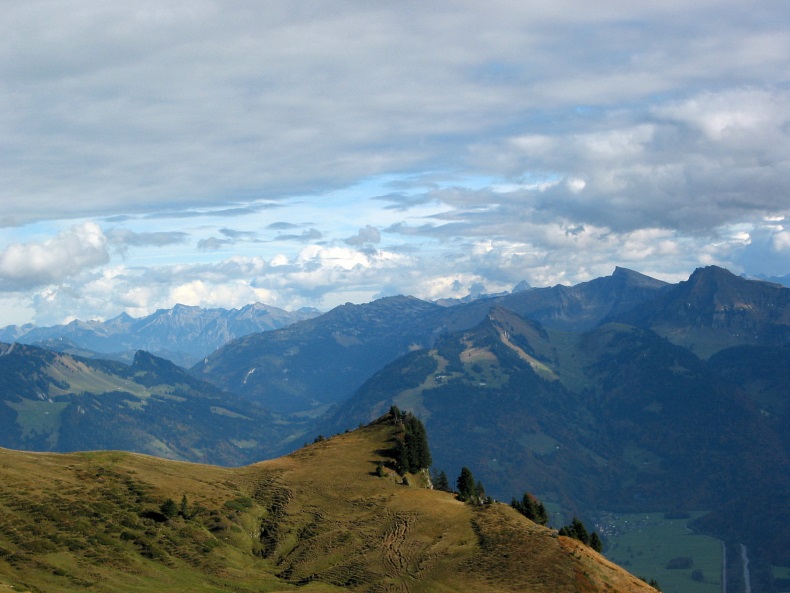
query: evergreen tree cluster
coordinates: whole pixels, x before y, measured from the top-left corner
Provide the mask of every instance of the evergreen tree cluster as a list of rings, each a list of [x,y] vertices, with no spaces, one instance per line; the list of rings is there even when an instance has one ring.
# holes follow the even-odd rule
[[[404,431],[403,438],[398,440],[394,449],[394,457],[400,473],[414,473],[430,467],[432,461],[425,429],[423,424],[416,416],[409,412],[401,412],[397,407],[393,406],[390,411],[396,422],[402,425]]]
[[[456,483],[459,500],[473,504],[480,504],[493,502],[490,497],[486,497],[484,487],[482,483],[475,480],[471,470],[464,466],[461,471]]]
[[[548,524],[549,517],[546,509],[542,502],[529,493],[524,493],[521,500],[512,499],[511,506],[524,516],[536,523],[543,525]]]
[[[601,540],[596,532],[589,533],[581,520],[575,517],[574,517],[571,524],[563,527],[559,530],[559,535],[571,537],[578,540],[600,553],[602,550],[603,545]]]

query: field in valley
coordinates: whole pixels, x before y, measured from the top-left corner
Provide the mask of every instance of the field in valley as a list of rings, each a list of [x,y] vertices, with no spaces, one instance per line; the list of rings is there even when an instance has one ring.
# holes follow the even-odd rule
[[[596,527],[604,536],[606,544],[605,556],[634,574],[656,580],[664,593],[717,593],[721,592],[722,568],[722,546],[720,541],[710,537],[692,532],[686,526],[689,521],[705,513],[697,512],[682,518],[665,518],[665,513],[605,514],[598,519]]]

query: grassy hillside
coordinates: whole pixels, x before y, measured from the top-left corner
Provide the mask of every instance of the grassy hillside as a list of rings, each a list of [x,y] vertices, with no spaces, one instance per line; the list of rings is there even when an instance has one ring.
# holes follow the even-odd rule
[[[419,414],[434,446],[434,465],[455,476],[463,464],[473,468],[490,493],[506,501],[529,489],[547,502],[560,503],[567,513],[590,517],[599,509],[624,511],[709,509],[718,511],[698,527],[723,539],[742,542],[777,563],[786,562],[789,537],[787,526],[788,459],[779,427],[770,414],[756,409],[733,382],[722,381],[706,362],[648,330],[611,323],[579,335],[547,329],[503,309],[492,309],[487,320],[474,329],[444,336],[433,349],[412,352],[379,371],[337,413],[333,430],[363,422],[393,405]],[[779,392],[766,394],[778,401]]]
[[[272,456],[280,440],[285,437],[271,414],[248,402],[192,377],[170,362],[141,351],[137,353],[131,366],[115,362],[84,359],[31,346],[0,344],[0,446],[17,449],[62,452],[85,450],[117,449],[145,453],[173,459],[239,465]],[[288,433],[295,438],[299,436],[299,426],[293,422]]]
[[[389,422],[382,422],[323,441],[281,459],[235,469],[168,461],[128,453],[34,454],[0,450],[0,590],[133,592],[138,591],[303,591],[311,593],[336,591],[479,592],[518,591],[649,591],[653,589],[580,544],[532,523],[505,505],[475,508],[456,501],[451,494],[422,488],[420,475],[409,476],[410,486],[394,473],[378,478],[374,470],[398,429]]]

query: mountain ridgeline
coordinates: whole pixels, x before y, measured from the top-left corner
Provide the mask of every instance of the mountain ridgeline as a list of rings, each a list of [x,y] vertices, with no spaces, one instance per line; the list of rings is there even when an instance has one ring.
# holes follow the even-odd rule
[[[434,466],[454,473],[464,466],[472,467],[490,495],[504,501],[528,491],[574,515],[590,517],[600,510],[710,511],[695,526],[724,540],[747,543],[755,561],[790,562],[790,407],[786,387],[790,374],[790,289],[767,282],[748,280],[713,266],[696,270],[685,283],[668,284],[620,267],[610,276],[568,287],[538,288],[443,306],[403,295],[360,305],[346,304],[320,316],[230,341],[186,372],[142,353],[131,368],[17,345],[0,347],[4,446],[44,450],[123,448],[175,458],[237,465],[289,451],[318,434],[333,434],[372,421],[394,406],[421,418],[431,442]],[[66,376],[65,367],[81,370]]]
[[[274,329],[318,315],[317,310],[286,311],[272,306],[256,303],[237,309],[203,309],[193,306],[177,305],[171,309],[163,309],[143,318],[133,318],[125,313],[107,321],[73,321],[68,324],[48,327],[20,326],[8,326],[0,329],[0,342],[17,342],[34,345],[62,352],[96,358],[113,358],[130,362],[136,351],[144,350],[169,359],[183,366],[190,366],[229,341],[249,334]]]
[[[331,405],[348,399],[374,372],[408,351],[429,347],[443,334],[473,327],[483,320],[491,306],[496,305],[536,320],[548,327],[589,329],[606,317],[653,297],[668,285],[619,267],[612,276],[570,287],[561,286],[517,292],[503,297],[483,298],[452,307],[443,307],[411,297],[400,296],[384,298],[364,305],[343,305],[319,317],[274,331],[251,335],[231,342],[194,367],[193,371],[223,388],[239,394],[276,412],[288,413],[324,411]]]
[[[267,592],[304,590],[315,593],[397,591],[473,591],[483,593],[537,592],[554,593],[648,593],[655,590],[579,542],[533,522],[506,504],[474,506],[458,501],[452,493],[428,489],[415,474],[408,484],[393,470],[372,471],[392,460],[386,455],[393,443],[404,439],[404,425],[390,415],[361,429],[317,442],[286,457],[236,469],[181,463],[126,453],[108,452],[56,455],[0,451],[0,588],[19,591],[91,591],[123,593],[136,591]]]
[[[382,299],[366,305],[345,304],[317,318],[273,331],[255,334],[233,341],[194,367],[193,373],[278,413],[312,412],[317,413],[350,396],[370,375],[372,370],[380,368],[404,352],[429,346],[434,340],[446,308],[411,297],[400,296]]]
[[[169,361],[139,350],[131,366],[119,362],[85,359],[22,344],[0,345],[0,447],[44,451],[64,451],[118,449],[145,453],[162,457],[231,465],[254,462],[274,454],[281,431],[270,413],[257,406],[193,377]]]

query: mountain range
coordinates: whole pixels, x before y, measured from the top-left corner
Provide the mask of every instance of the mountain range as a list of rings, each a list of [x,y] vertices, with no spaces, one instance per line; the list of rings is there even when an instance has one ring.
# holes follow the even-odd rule
[[[667,283],[618,267],[612,276],[569,287],[561,286],[520,291],[504,296],[476,299],[466,303],[448,307],[406,296],[389,297],[361,305],[346,304],[316,318],[273,331],[255,334],[231,342],[193,367],[192,372],[225,389],[237,393],[276,412],[317,414],[350,397],[374,372],[408,351],[429,347],[443,334],[473,327],[484,319],[492,306],[499,306],[540,322],[547,327],[588,329],[603,319],[649,299],[667,287]]]
[[[304,309],[292,312],[256,302],[239,309],[204,309],[194,306],[177,305],[170,309],[162,309],[142,318],[133,318],[125,313],[106,321],[85,321],[75,320],[67,324],[47,327],[37,327],[30,324],[0,328],[0,342],[16,342],[38,345],[50,349],[84,356],[119,359],[130,362],[137,350],[145,350],[188,367],[233,339],[253,333],[279,328],[297,321],[317,316],[319,312],[313,309]]]
[[[493,307],[486,319],[474,328],[444,336],[433,348],[416,351],[398,358],[368,380],[351,398],[338,407],[326,433],[364,421],[393,405],[416,412],[423,419],[432,442],[442,443],[434,451],[434,464],[451,472],[469,463],[495,496],[506,499],[530,485],[535,493],[587,517],[593,508],[637,512],[644,509],[681,510],[716,510],[716,535],[743,542],[775,562],[785,562],[790,523],[786,408],[769,411],[737,386],[716,373],[717,368],[649,330],[611,322],[579,334],[546,329],[507,310]],[[762,520],[768,507],[773,510],[771,520]],[[724,511],[737,503],[739,514]]]
[[[0,344],[0,447],[40,451],[63,451],[117,449],[141,452],[166,458],[188,460],[227,465],[238,465],[273,456],[283,433],[271,413],[232,394],[223,392],[212,385],[196,379],[169,361],[139,350],[131,365],[113,361],[87,359],[17,343],[9,346]],[[290,425],[289,435],[297,426]]]
[[[529,489],[570,514],[592,518],[601,510],[708,511],[694,526],[723,540],[747,543],[754,563],[790,563],[790,429],[790,414],[786,386],[790,373],[790,291],[778,284],[741,278],[712,265],[695,271],[687,281],[671,284],[619,267],[609,276],[568,287],[530,288],[510,294],[439,304],[401,295],[359,305],[346,304],[320,316],[235,339],[200,360],[185,376],[201,386],[200,402],[227,400],[231,403],[208,405],[203,441],[216,443],[199,447],[169,444],[176,458],[203,460],[207,450],[222,463],[236,465],[288,451],[316,435],[340,433],[372,420],[394,405],[417,414],[425,422],[436,466],[453,475],[463,464],[474,468],[490,493],[504,501]],[[6,398],[5,424],[20,440],[3,446],[47,449],[64,442],[41,412],[46,399],[65,408],[90,393],[97,401],[111,401],[108,389],[83,388],[78,395],[59,386],[62,376],[40,371],[22,402]],[[241,419],[211,412],[212,405],[254,421],[258,431],[230,439],[231,430],[219,422],[213,434],[211,418]],[[115,413],[133,408],[125,395],[99,416],[110,434]],[[156,385],[169,395],[182,382],[173,366]],[[146,435],[135,447],[102,445],[148,452]],[[188,408],[174,405],[171,418],[182,417]],[[118,376],[125,380],[139,372],[118,370]],[[140,363],[160,360],[139,353]],[[153,420],[138,416],[138,428]],[[0,364],[0,380],[8,376]]]

